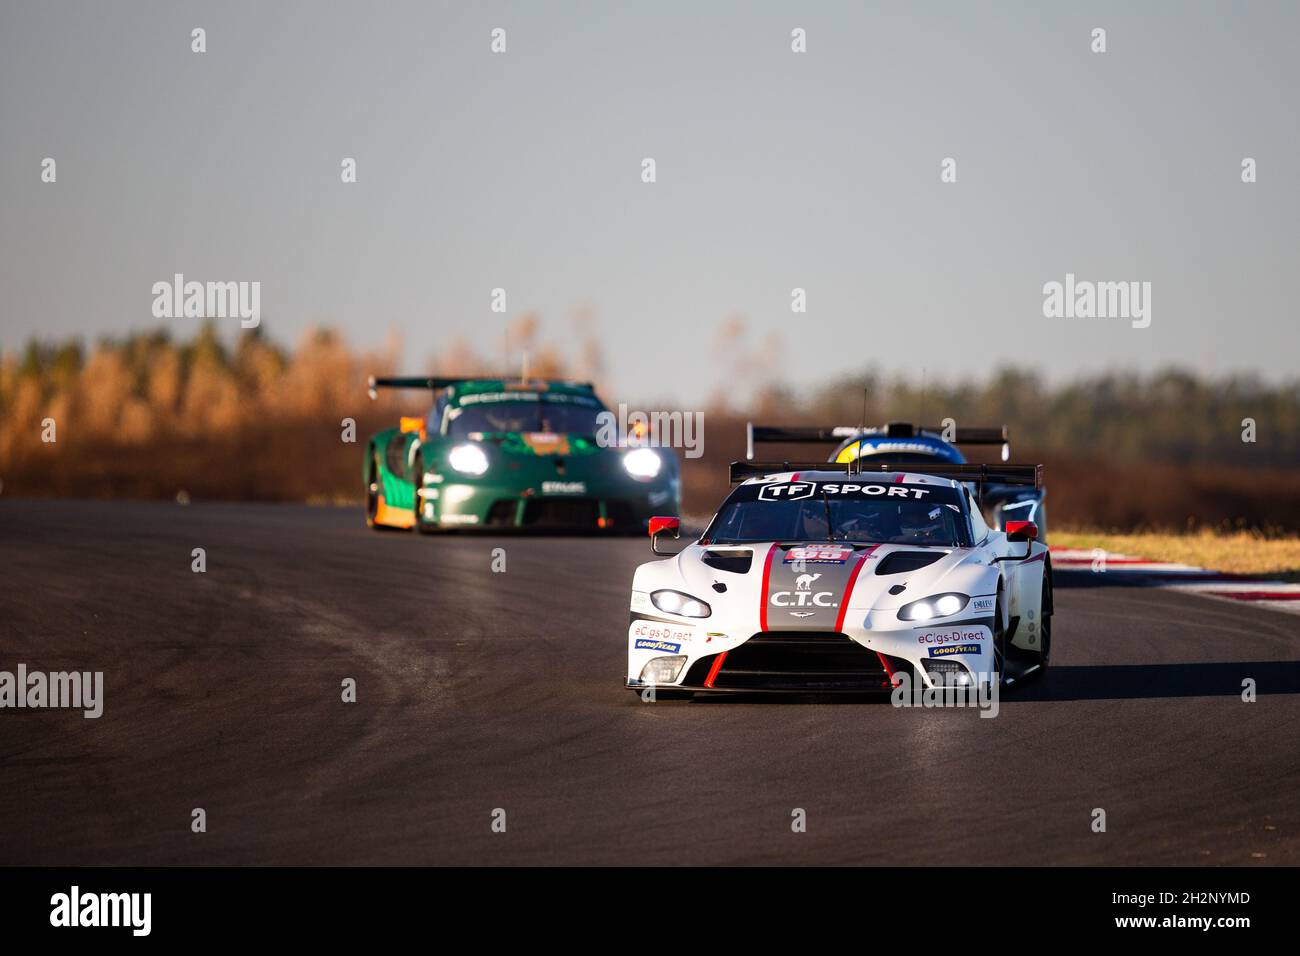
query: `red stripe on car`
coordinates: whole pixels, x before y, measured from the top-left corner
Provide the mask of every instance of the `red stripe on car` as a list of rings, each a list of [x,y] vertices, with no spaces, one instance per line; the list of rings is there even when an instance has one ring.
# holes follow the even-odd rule
[[[705,688],[712,688],[726,656],[728,652],[724,651],[717,656],[714,661],[704,682]]]
[[[769,597],[770,581],[769,574],[774,554],[777,549],[777,544],[772,544],[765,559],[762,575],[762,582],[760,612],[760,631],[767,631],[767,610]]]
[[[888,660],[881,652],[877,651],[877,656],[886,672],[887,676],[887,683],[889,687],[894,687],[894,678],[895,672]]]
[[[851,572],[841,600],[835,626],[835,631],[842,631],[851,593],[857,578],[867,558],[873,549],[861,555]]]

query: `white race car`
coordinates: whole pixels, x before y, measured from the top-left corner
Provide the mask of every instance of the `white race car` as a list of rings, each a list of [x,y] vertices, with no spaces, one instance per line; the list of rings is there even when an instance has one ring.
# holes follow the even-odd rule
[[[977,499],[985,484],[1042,486],[1040,465],[948,464],[916,471],[916,463],[860,462],[807,464],[734,462],[730,473],[735,486],[700,538],[672,557],[639,566],[631,595],[626,686],[648,699],[688,697],[696,693],[780,691],[802,693],[890,691],[901,672],[925,687],[1016,682],[1047,668],[1051,646],[1052,586],[1050,559],[1033,523],[1010,521],[1002,532],[988,527]],[[651,520],[652,547],[681,532],[678,518],[660,517]]]

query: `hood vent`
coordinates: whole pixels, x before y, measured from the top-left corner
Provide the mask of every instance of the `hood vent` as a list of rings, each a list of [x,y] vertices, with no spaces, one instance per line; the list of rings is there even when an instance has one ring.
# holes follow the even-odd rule
[[[897,551],[885,556],[878,564],[875,571],[876,575],[889,575],[914,571],[934,563],[946,556],[946,552],[932,551]]]
[[[711,550],[706,552],[701,560],[705,565],[718,570],[741,574],[748,573],[752,563],[752,551],[744,550],[735,551],[721,550]]]

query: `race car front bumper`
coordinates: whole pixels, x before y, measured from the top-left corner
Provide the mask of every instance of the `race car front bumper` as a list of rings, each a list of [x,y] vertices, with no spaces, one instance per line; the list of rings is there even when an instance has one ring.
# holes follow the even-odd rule
[[[583,531],[642,532],[654,514],[676,513],[680,499],[679,482],[674,478],[655,483],[625,482],[576,482],[558,493],[553,489],[563,483],[545,481],[542,488],[522,487],[505,483],[457,481],[426,485],[422,490],[421,523],[425,528],[466,530],[559,529]]]
[[[631,689],[655,688],[702,693],[871,693],[891,691],[900,673],[924,687],[953,683],[964,684],[987,681],[993,669],[992,618],[918,625],[893,619],[889,627],[868,615],[865,622],[876,625],[838,632],[805,630],[761,631],[738,640],[724,633],[707,631],[698,623],[678,623],[633,612],[629,628],[629,667],[625,685]],[[644,678],[652,662],[666,659],[680,663],[673,681],[651,681]]]

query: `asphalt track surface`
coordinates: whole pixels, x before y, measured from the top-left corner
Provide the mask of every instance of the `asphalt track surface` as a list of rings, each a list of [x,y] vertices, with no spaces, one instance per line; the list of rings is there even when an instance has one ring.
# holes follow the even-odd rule
[[[1043,682],[1005,693],[995,720],[971,710],[895,709],[886,702],[736,701],[644,704],[623,687],[629,581],[635,565],[651,558],[645,539],[430,537],[365,530],[359,510],[262,505],[0,501],[0,670],[104,670],[105,715],[49,710],[0,710],[0,864],[989,864],[1300,864],[1300,617],[1148,587],[1094,586],[1094,576],[1059,574],[1053,670]],[[192,548],[206,548],[207,573],[191,572]],[[340,701],[343,678],[357,679],[357,703]],[[506,548],[507,572],[490,571],[492,548]],[[191,810],[207,811],[207,833],[191,833]],[[1258,702],[1240,700],[1244,677],[1258,681]],[[807,832],[791,832],[793,809],[806,810]],[[1107,812],[1107,832],[1092,832],[1093,808]],[[491,831],[495,808],[506,810],[506,833]]]

